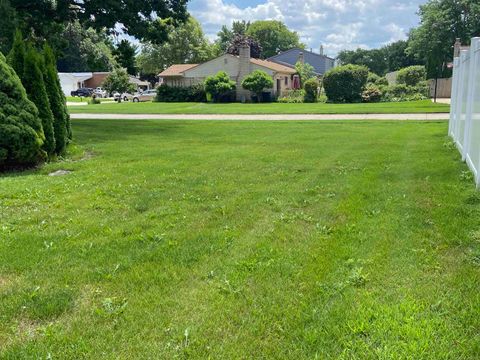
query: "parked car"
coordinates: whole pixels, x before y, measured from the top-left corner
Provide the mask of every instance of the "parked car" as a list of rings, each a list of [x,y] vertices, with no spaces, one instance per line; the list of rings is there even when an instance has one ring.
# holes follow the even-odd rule
[[[71,96],[76,97],[74,96],[83,97],[90,97],[93,93],[93,89],[91,88],[80,88],[74,91],[71,91]]]
[[[137,93],[133,95],[132,100],[134,102],[152,101],[155,97],[157,93],[156,90],[148,90],[141,93]]]
[[[92,92],[97,96],[95,97],[102,98],[106,98],[107,96],[107,91],[100,87],[98,87]]]
[[[125,101],[131,101],[133,99],[134,95],[130,93],[126,93],[126,92],[121,95],[122,96],[122,100]]]

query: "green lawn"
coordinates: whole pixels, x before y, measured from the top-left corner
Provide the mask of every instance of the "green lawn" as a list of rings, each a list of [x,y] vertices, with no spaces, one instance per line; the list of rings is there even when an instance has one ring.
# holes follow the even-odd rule
[[[469,172],[446,137],[447,122],[270,122],[134,121],[84,120],[72,122],[76,140],[87,156],[76,150],[72,160],[48,165],[40,170],[0,176],[0,359],[174,359],[478,359],[480,352],[480,201]],[[57,169],[73,170],[69,176],[51,177],[46,174]]]
[[[449,112],[449,105],[432,103],[429,99],[423,101],[384,103],[337,104],[318,103],[314,104],[305,103],[301,104],[267,103],[259,104],[243,104],[239,103],[223,104],[195,103],[154,103],[150,102],[138,103],[126,102],[97,105],[93,105],[86,107],[78,107],[72,106],[69,108],[71,113],[107,113],[130,114],[349,114],[382,113],[444,113]]]

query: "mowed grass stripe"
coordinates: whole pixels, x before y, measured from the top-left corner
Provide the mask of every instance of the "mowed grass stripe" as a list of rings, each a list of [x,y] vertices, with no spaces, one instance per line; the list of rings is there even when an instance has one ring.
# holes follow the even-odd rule
[[[433,103],[430,99],[417,101],[399,102],[369,103],[344,104],[322,103],[305,103],[295,104],[273,103],[249,103],[245,104],[237,103],[220,104],[208,103],[158,103],[154,102],[134,103],[129,102],[117,103],[107,103],[98,105],[80,106],[70,106],[68,110],[72,113],[115,114],[386,114],[433,113],[448,113],[450,108],[449,104]]]
[[[74,121],[78,143],[95,156],[81,161],[48,165],[37,173],[0,178],[1,211],[0,276],[18,281],[16,286],[0,287],[0,339],[7,339],[1,350],[6,357],[32,357],[50,354],[64,358],[190,357],[195,358],[403,358],[473,358],[477,352],[479,270],[474,255],[478,248],[475,232],[478,227],[478,198],[454,149],[450,147],[443,122],[415,123],[374,122],[292,123],[221,122],[99,121]],[[75,172],[64,178],[45,177],[49,171],[67,167]]]

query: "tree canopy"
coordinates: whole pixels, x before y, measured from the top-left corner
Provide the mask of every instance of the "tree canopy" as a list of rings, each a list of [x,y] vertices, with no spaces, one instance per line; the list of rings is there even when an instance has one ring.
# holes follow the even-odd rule
[[[275,55],[280,52],[288,50],[295,47],[299,47],[304,48],[304,45],[300,41],[297,33],[288,29],[286,25],[280,21],[274,20],[263,20],[259,21],[255,21],[249,25],[245,33],[247,35],[258,41],[263,51],[263,57],[267,58]]]
[[[141,40],[146,40],[159,44],[164,42],[167,38],[169,26],[187,19],[187,0],[156,0],[142,1],[120,0],[105,0],[101,1],[91,0],[7,0],[20,20],[22,29],[32,31],[36,37],[47,38],[58,31],[63,25],[76,19],[83,25],[97,29],[107,29],[112,33],[118,31],[117,24],[121,24],[122,31]]]
[[[250,46],[250,56],[253,58],[261,58],[262,56],[263,50],[259,42],[252,38],[248,36],[242,35],[236,35],[233,39],[228,48],[227,51],[228,54],[239,55],[239,50],[241,46],[246,45]]]
[[[411,54],[407,52],[408,43],[405,41],[399,41],[384,46],[378,49],[373,49],[369,50],[359,48],[355,50],[344,50],[339,53],[338,58],[342,64],[347,64],[362,65],[367,67],[375,74],[382,76],[389,72],[396,71],[405,67],[422,63],[421,59],[415,59]]]
[[[129,75],[137,75],[138,69],[136,63],[136,53],[138,49],[138,46],[131,44],[128,40],[122,39],[114,50],[113,54],[116,60],[121,67],[125,68]]]
[[[172,27],[167,40],[164,44],[158,45],[148,42],[144,44],[142,50],[137,59],[140,70],[142,74],[157,74],[173,64],[180,63],[197,63],[206,61],[214,57],[216,54],[212,44],[210,44],[204,34],[200,24],[196,19],[190,17],[185,23],[176,28]]]
[[[453,48],[456,38],[460,38],[463,44],[469,44],[472,37],[476,36],[480,36],[480,4],[478,0],[431,0],[427,3],[420,6],[419,14],[421,19],[419,27],[412,30],[409,36],[409,43],[408,52],[416,58],[426,64],[428,77],[432,77],[445,75],[448,71],[444,65],[448,62],[452,61],[453,55]]]
[[[231,29],[224,24],[221,29],[217,34],[217,39],[215,43],[218,49],[219,54],[226,53],[232,42],[236,36],[244,36],[250,25],[250,22],[247,22],[244,20],[240,21],[233,21]]]
[[[112,40],[105,31],[97,30],[90,28],[86,29],[77,21],[68,24],[62,32],[57,47],[59,53],[58,68],[60,72],[109,71],[119,65],[113,54],[114,46]]]

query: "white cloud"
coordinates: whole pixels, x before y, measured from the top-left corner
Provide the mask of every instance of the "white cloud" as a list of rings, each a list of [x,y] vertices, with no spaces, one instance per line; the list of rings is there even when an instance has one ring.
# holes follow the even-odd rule
[[[242,7],[229,3],[225,0],[191,0],[189,7],[190,13],[200,21],[208,37],[213,40],[223,24],[229,25],[235,20],[268,20],[272,19],[284,21],[288,27],[298,32],[302,40],[307,46],[317,50],[322,43],[328,55],[336,55],[341,49],[372,48],[381,46],[389,42],[405,39],[409,29],[418,24],[418,18],[416,12],[422,0],[407,1],[385,0],[266,0],[255,6],[248,6]]]

